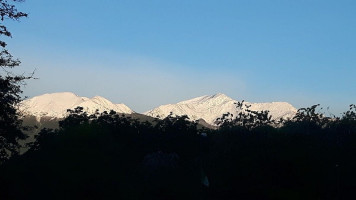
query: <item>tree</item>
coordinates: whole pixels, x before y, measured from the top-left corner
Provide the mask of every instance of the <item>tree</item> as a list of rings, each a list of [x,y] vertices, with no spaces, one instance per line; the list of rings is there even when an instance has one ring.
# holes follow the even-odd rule
[[[21,87],[25,80],[32,77],[21,75],[17,75],[11,72],[11,69],[20,65],[20,61],[14,58],[6,48],[7,43],[0,38],[0,68],[1,66],[0,73],[0,163],[7,159],[12,155],[16,154],[19,147],[18,140],[20,139],[24,139],[25,137],[21,130],[21,122],[18,115],[16,107],[21,101],[22,99],[20,95],[22,92]],[[20,18],[27,17],[27,13],[19,12],[13,3],[23,2],[25,0],[0,0],[0,36],[12,37],[11,33],[4,24],[4,20],[19,20]]]
[[[237,116],[235,116],[231,113],[229,113],[223,114],[221,118],[217,118],[217,122],[216,122],[220,127],[221,128],[226,128],[237,127],[244,128],[248,130],[251,130],[258,127],[262,127],[273,126],[277,125],[275,121],[276,120],[273,120],[271,115],[270,115],[268,110],[256,111],[250,110],[251,105],[249,105],[245,104],[244,101],[240,102],[235,103],[237,108],[240,112],[235,115]]]

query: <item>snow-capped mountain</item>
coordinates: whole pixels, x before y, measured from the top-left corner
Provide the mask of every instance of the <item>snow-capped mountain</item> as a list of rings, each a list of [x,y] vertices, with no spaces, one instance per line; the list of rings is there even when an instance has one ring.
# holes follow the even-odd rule
[[[73,93],[69,92],[63,92],[61,93],[54,93],[37,96],[24,101],[20,104],[19,109],[20,112],[25,115],[35,116],[38,121],[43,117],[52,118],[64,118],[67,114],[67,109],[73,109],[79,106],[83,108],[87,113],[92,114],[98,109],[100,112],[113,110],[119,113],[131,114],[135,112],[123,104],[115,104],[105,98],[98,96],[91,98],[77,96]],[[192,120],[204,119],[210,126],[215,124],[216,119],[229,112],[235,116],[242,111],[235,106],[237,101],[223,94],[219,94],[202,96],[174,104],[163,105],[148,111],[142,114],[152,117],[164,118],[172,112],[175,115],[187,115]],[[256,103],[251,103],[245,102],[245,105],[251,105],[250,110],[260,111],[263,110],[269,110],[273,119],[286,118],[292,118],[298,110],[286,102]]]
[[[237,101],[223,94],[219,93],[219,94],[203,96],[180,102],[175,104],[171,104],[163,105],[148,111],[143,114],[153,117],[164,118],[170,114],[171,112],[175,115],[186,115],[192,120],[204,119],[208,124],[214,125],[217,118],[221,117],[224,114],[228,113],[232,113],[234,116],[242,110],[236,108],[236,103]],[[286,118],[292,118],[298,110],[292,106],[292,105],[286,102],[257,103],[253,103],[245,102],[245,105],[251,105],[250,110],[259,111],[265,110],[269,110],[271,114],[273,119]]]
[[[79,106],[83,108],[87,113],[92,114],[98,109],[100,112],[113,110],[119,113],[125,113],[130,114],[134,112],[130,108],[123,104],[115,104],[104,98],[99,96],[96,96],[92,98],[80,97],[70,92],[63,92],[61,93],[56,93],[46,94],[34,97],[24,101],[20,103],[19,110],[25,115],[30,115],[34,116],[38,119],[42,117],[59,118],[64,118],[67,114],[67,109],[73,109]]]

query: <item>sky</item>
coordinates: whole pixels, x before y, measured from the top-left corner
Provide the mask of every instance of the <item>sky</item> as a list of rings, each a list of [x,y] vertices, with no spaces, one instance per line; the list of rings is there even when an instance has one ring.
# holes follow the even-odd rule
[[[143,112],[163,104],[173,103],[199,96],[223,93],[234,99],[256,102],[287,101],[297,108],[320,104],[325,109],[330,106],[329,112],[338,115],[348,109],[348,105],[356,102],[356,1],[336,0],[204,0],[103,0],[99,1],[87,0],[28,0],[17,5],[18,9],[29,14],[28,18],[23,19],[19,22],[4,21],[14,36],[10,39],[6,39],[10,52],[22,61],[22,65],[15,70],[21,73],[30,73],[34,71],[38,79],[27,81],[27,85],[23,88],[24,95],[30,97],[46,93],[70,91],[80,96],[92,97],[97,95],[105,97],[115,103],[124,103],[137,112]]]

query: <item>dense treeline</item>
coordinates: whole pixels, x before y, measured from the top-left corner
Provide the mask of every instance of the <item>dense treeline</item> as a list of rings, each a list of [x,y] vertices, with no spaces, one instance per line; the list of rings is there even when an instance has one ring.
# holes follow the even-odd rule
[[[219,119],[221,127],[216,130],[198,128],[197,123],[188,121],[186,116],[169,116],[163,120],[158,120],[153,123],[144,122],[112,112],[97,113],[89,116],[80,108],[70,111],[70,115],[60,123],[60,129],[56,130],[43,129],[37,137],[35,142],[30,145],[30,150],[23,155],[14,157],[1,166],[0,199],[108,199],[112,198],[121,199],[348,199],[355,197],[356,185],[356,106],[352,105],[340,118],[328,118],[316,112],[316,106],[299,110],[295,118],[276,122],[269,117],[268,112],[247,111],[236,116],[226,115]]]

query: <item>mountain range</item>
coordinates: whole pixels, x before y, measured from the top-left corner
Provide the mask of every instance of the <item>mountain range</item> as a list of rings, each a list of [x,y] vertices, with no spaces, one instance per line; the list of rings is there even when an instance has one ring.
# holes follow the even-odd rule
[[[124,104],[115,104],[105,98],[98,96],[91,98],[77,96],[73,93],[69,92],[63,92],[61,93],[54,93],[41,95],[25,100],[20,105],[18,110],[26,116],[34,116],[39,122],[43,117],[47,118],[56,119],[64,118],[67,114],[67,109],[73,109],[79,106],[83,108],[88,114],[92,114],[98,109],[100,112],[113,110],[118,113],[129,114],[137,114],[134,111]],[[235,115],[242,111],[236,105],[237,101],[223,94],[219,93],[214,95],[207,95],[183,101],[173,104],[162,105],[141,114],[148,116],[162,119],[172,113],[174,115],[187,115],[192,120],[203,120],[211,125],[215,124],[216,119],[229,112],[230,113]],[[258,111],[269,110],[273,119],[286,118],[292,118],[298,110],[290,104],[286,102],[254,103],[245,102],[246,105],[250,105],[250,110]]]

